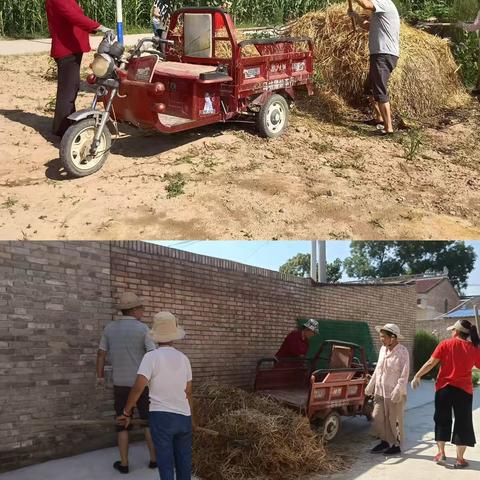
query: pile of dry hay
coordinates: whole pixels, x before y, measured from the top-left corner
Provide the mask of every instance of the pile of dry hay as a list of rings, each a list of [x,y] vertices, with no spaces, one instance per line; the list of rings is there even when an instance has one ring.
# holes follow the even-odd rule
[[[195,473],[202,478],[209,480],[231,479],[240,480],[255,478],[292,479],[308,473],[333,473],[343,467],[342,461],[327,452],[318,438],[312,430],[307,419],[291,410],[282,407],[272,400],[234,388],[215,385],[205,385],[195,392],[195,413],[198,425],[221,432],[221,436],[216,437],[200,432],[195,433],[193,452],[193,463]],[[232,439],[239,439],[244,444],[238,445]]]
[[[424,117],[432,115],[444,109],[464,106],[470,101],[457,74],[458,69],[447,42],[439,38],[409,26],[402,21],[401,30],[401,52],[399,61],[390,81],[389,88],[393,108],[397,113],[411,117]],[[364,91],[364,85],[368,71],[368,34],[358,26],[353,33],[351,20],[346,14],[346,5],[336,5],[323,10],[307,14],[291,25],[289,33],[294,36],[308,36],[314,41],[315,51],[315,63],[319,76],[316,81],[320,95],[330,94],[339,96],[348,106],[356,108],[366,106]],[[340,109],[342,103],[333,98],[330,107]]]

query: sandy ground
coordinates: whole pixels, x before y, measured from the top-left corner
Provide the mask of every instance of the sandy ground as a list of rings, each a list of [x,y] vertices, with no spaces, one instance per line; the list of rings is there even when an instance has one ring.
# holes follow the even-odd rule
[[[410,478],[417,480],[447,480],[454,474],[456,480],[464,480],[477,479],[480,466],[480,452],[478,447],[468,449],[465,457],[470,463],[470,469],[452,471],[451,467],[455,459],[453,446],[447,445],[448,462],[446,467],[436,465],[432,460],[436,450],[433,431],[433,403],[434,387],[433,382],[423,381],[420,389],[414,392],[410,391],[405,418],[405,430],[406,442],[404,454],[388,457],[370,454],[369,450],[375,443],[375,439],[369,434],[370,424],[363,418],[347,418],[342,420],[342,430],[330,446],[332,450],[344,457],[349,468],[335,475],[316,475],[305,480],[395,480],[403,480]],[[118,455],[116,448],[109,448],[63,459],[55,460],[9,472],[0,476],[1,480],[36,480],[40,478],[48,478],[52,480],[88,480],[93,479],[114,480],[120,475],[110,467]],[[147,468],[148,458],[147,447],[142,443],[132,445],[129,458],[131,467],[129,478],[136,480],[158,479],[158,473]],[[480,391],[477,387],[474,397],[474,424],[478,434],[478,427],[480,423]]]
[[[403,143],[410,139],[407,132],[392,140],[371,138],[371,131],[352,120],[339,125],[323,122],[299,108],[292,118],[292,125],[283,137],[270,142],[258,137],[252,125],[238,124],[218,125],[180,134],[165,136],[131,128],[114,143],[111,156],[101,172],[84,179],[67,179],[60,168],[55,138],[50,135],[51,113],[46,106],[54,98],[56,83],[44,78],[48,65],[48,55],[0,56],[0,159],[0,239],[174,239],[327,238],[385,239],[474,238],[480,236],[480,156],[478,132],[480,113],[476,108],[455,113],[421,132],[423,144],[414,158],[407,160]],[[88,105],[92,97],[84,84],[77,108]]]

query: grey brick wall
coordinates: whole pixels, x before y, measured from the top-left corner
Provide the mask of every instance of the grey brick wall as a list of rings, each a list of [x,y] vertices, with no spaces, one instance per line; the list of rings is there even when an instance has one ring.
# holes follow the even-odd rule
[[[315,316],[341,320],[368,321],[375,341],[377,337],[374,326],[388,321],[398,323],[406,337],[405,343],[411,350],[415,328],[416,296],[414,287],[389,285],[337,285],[313,286],[309,280],[290,277],[271,271],[138,242],[0,242],[0,472],[31,463],[114,444],[114,434],[104,429],[72,429],[55,423],[63,419],[94,418],[112,415],[111,390],[99,391],[94,388],[96,352],[102,329],[113,318],[112,302],[125,289],[135,290],[147,300],[146,322],[159,309],[168,309],[177,314],[187,330],[187,339],[178,346],[191,357],[196,382],[211,380],[247,387],[252,385],[255,361],[260,357],[273,354],[283,338],[293,327],[298,316]]]
[[[167,309],[176,314],[187,330],[187,339],[178,346],[191,357],[195,378],[199,381],[208,379],[248,387],[252,385],[256,359],[274,354],[286,334],[294,328],[297,316],[310,316],[341,320],[368,321],[375,344],[379,349],[378,336],[373,326],[390,322],[397,323],[406,338],[404,342],[411,352],[415,333],[416,301],[415,287],[403,285],[374,285],[352,284],[312,286],[310,280],[292,277],[268,270],[251,267],[225,260],[212,258],[140,242],[113,242],[112,247],[112,286],[117,297],[124,290],[133,290],[147,299],[147,322],[157,310]]]
[[[90,448],[97,442],[84,432],[77,429],[72,435],[67,427],[57,427],[54,421],[79,416],[95,416],[108,413],[111,408],[110,392],[98,392],[93,389],[95,375],[94,370],[95,354],[100,332],[112,316],[112,306],[110,276],[110,245],[106,243],[56,242],[0,242],[0,471],[57,456]],[[102,432],[97,432],[96,438],[104,437],[101,443],[112,442],[114,438],[106,438]]]

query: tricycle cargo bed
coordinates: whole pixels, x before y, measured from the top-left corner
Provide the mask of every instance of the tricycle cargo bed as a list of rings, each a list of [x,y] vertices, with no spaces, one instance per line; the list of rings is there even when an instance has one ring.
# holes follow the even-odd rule
[[[305,387],[306,388],[290,389],[273,389],[269,390],[267,389],[258,391],[263,395],[269,396],[281,403],[294,408],[298,408],[300,410],[305,410],[308,404],[309,388]]]
[[[371,403],[365,396],[365,388],[368,366],[366,360],[364,349],[357,345],[346,342],[338,342],[329,340],[322,343],[316,357],[311,361],[299,358],[265,358],[258,361],[255,380],[254,389],[258,393],[269,396],[284,405],[296,409],[308,417],[310,421],[324,421],[330,437],[332,436],[332,425],[336,424],[339,415],[353,416],[358,415],[364,415],[369,418],[371,411]],[[328,368],[314,369],[320,360],[328,360]],[[328,358],[320,357],[321,353],[329,349]],[[356,349],[360,351],[360,359],[353,356]]]

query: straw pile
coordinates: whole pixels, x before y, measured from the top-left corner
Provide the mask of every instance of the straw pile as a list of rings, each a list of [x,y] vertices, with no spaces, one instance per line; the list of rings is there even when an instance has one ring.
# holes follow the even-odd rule
[[[447,42],[439,38],[409,26],[402,21],[401,32],[401,54],[397,67],[391,77],[389,87],[393,109],[398,113],[412,117],[423,117],[438,113],[443,109],[464,106],[470,101],[457,75],[457,67]],[[305,15],[290,27],[289,33],[294,36],[307,36],[313,39],[315,47],[315,58],[317,73],[316,83],[319,90],[333,93],[342,98],[346,105],[357,108],[367,105],[364,93],[364,85],[368,71],[368,33],[358,27],[353,33],[351,20],[346,14],[346,7],[342,4]]]
[[[311,429],[307,419],[291,410],[282,407],[272,400],[234,388],[215,385],[206,385],[196,392],[195,413],[199,425],[221,432],[222,436],[215,437],[199,432],[195,433],[193,456],[194,471],[200,477],[209,480],[243,480],[255,478],[274,479],[279,480],[296,478],[307,473],[332,473],[339,470],[343,466],[341,461],[327,452],[322,444]],[[241,440],[246,445],[237,445],[228,438]]]

